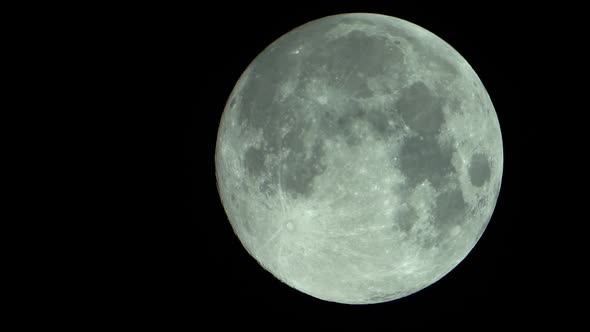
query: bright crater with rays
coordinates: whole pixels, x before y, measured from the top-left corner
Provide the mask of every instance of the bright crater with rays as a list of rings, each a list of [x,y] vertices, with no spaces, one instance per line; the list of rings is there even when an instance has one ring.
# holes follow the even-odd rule
[[[286,34],[263,51],[244,72],[228,100],[219,129],[215,161],[219,192],[231,225],[247,251],[266,269],[283,282],[307,294],[328,301],[356,304],[384,302],[409,295],[439,280],[464,259],[483,233],[494,209],[500,188],[503,163],[502,141],[498,120],[490,98],[476,73],[459,53],[435,35],[416,25],[396,18],[373,14],[342,14],[313,21]]]

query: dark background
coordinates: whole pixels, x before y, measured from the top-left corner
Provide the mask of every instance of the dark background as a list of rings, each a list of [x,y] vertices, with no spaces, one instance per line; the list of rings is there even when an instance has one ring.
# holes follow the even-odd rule
[[[175,8],[150,8],[142,18],[135,31],[151,52],[146,65],[159,72],[158,86],[164,85],[168,101],[166,112],[173,117],[171,133],[182,135],[183,148],[182,175],[178,180],[172,175],[173,198],[180,192],[181,212],[175,211],[163,225],[154,226],[152,232],[156,234],[150,247],[153,252],[154,297],[146,296],[146,301],[162,307],[173,322],[190,324],[205,321],[223,324],[240,322],[255,327],[278,321],[284,327],[298,321],[312,321],[330,326],[344,326],[355,321],[365,326],[384,325],[392,328],[410,326],[451,326],[469,323],[503,325],[522,319],[530,300],[526,292],[522,272],[526,257],[519,232],[528,226],[521,214],[521,144],[527,131],[521,123],[523,110],[522,90],[526,65],[530,61],[527,42],[528,17],[535,14],[510,6],[481,6],[477,3],[452,6],[419,4],[407,5],[397,1],[337,1],[293,2],[270,2],[262,4],[250,3],[238,5],[224,2]],[[284,285],[261,267],[243,248],[227,220],[216,189],[214,155],[217,128],[226,101],[240,75],[257,54],[286,32],[309,21],[325,16],[349,12],[372,12],[398,17],[419,25],[436,34],[455,48],[473,67],[489,92],[499,118],[504,142],[504,171],[502,187],[495,211],[487,229],[476,246],[461,264],[438,282],[411,296],[387,303],[363,306],[338,304],[321,301]]]
[[[374,328],[434,327],[439,330],[459,326],[512,328],[515,322],[540,326],[560,308],[585,307],[574,302],[553,300],[555,294],[576,295],[581,282],[574,282],[572,274],[584,278],[585,256],[568,265],[565,258],[575,252],[586,254],[586,240],[574,241],[571,236],[583,227],[585,202],[572,204],[573,198],[587,198],[571,190],[553,190],[552,181],[579,186],[580,173],[572,169],[576,157],[585,155],[586,128],[570,130],[577,123],[587,126],[582,116],[586,103],[576,104],[571,95],[585,97],[586,92],[574,94],[575,80],[553,78],[564,72],[578,77],[586,62],[585,37],[573,33],[584,33],[585,10],[571,7],[564,1],[520,6],[499,2],[448,2],[356,0],[312,1],[235,1],[219,0],[177,5],[161,2],[81,4],[27,3],[6,10],[5,68],[16,73],[7,79],[7,96],[15,99],[17,107],[6,107],[4,114],[23,117],[18,122],[7,118],[3,124],[16,133],[8,137],[5,145],[20,152],[16,157],[5,155],[5,164],[21,167],[22,174],[6,172],[5,177],[17,183],[18,191],[6,189],[7,196],[23,204],[4,203],[19,216],[5,219],[5,225],[23,227],[22,235],[6,231],[8,259],[19,261],[15,268],[6,264],[4,273],[19,279],[5,284],[16,296],[6,301],[20,324],[73,325],[84,331],[90,326],[145,327],[158,330],[215,329],[228,325],[243,329],[290,328],[294,323],[314,321],[307,328],[319,326]],[[426,28],[453,46],[471,64],[489,92],[500,121],[504,145],[504,176],[499,200],[486,232],[464,261],[440,281],[415,294],[388,303],[369,305],[344,305],[319,300],[284,285],[256,263],[234,235],[220,202],[215,181],[214,154],[218,126],[225,103],[242,72],[267,45],[294,28],[323,16],[354,12],[373,12],[402,18]],[[572,242],[583,247],[574,251],[560,242]],[[557,206],[557,219],[548,211]],[[551,234],[537,236],[538,228]],[[555,202],[564,199],[564,208]]]

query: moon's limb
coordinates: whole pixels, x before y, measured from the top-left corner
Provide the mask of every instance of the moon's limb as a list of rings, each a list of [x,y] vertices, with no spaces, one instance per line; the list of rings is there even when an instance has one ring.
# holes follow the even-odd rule
[[[258,262],[281,280],[301,291],[321,299],[345,303],[376,303],[403,297],[427,286],[444,276],[465,257],[480,237],[491,215],[499,192],[502,170],[502,143],[498,121],[488,94],[474,71],[454,49],[431,33],[406,21],[374,14],[346,14],[317,20],[292,31],[275,42],[259,55],[241,77],[228,101],[221,121],[216,152],[216,170],[220,195],[232,226],[245,247]]]

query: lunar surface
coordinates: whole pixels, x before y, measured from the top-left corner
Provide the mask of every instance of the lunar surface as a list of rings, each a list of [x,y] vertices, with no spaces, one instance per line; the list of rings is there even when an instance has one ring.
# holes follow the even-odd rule
[[[488,93],[472,68],[458,52],[431,32],[404,20],[376,14],[343,14],[315,20],[289,32],[261,52],[241,76],[227,102],[219,127],[215,157],[217,182],[221,200],[234,231],[245,248],[262,266],[283,282],[300,291],[323,300],[352,304],[378,303],[400,298],[416,292],[439,280],[463,260],[480,238],[492,215],[500,188],[503,165],[502,139],[498,119]]]

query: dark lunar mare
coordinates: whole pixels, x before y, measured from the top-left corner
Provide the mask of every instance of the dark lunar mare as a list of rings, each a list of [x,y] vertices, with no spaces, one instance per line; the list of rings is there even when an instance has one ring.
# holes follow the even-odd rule
[[[404,89],[396,105],[395,109],[400,115],[404,123],[415,132],[415,136],[408,137],[403,143],[399,157],[400,168],[407,179],[407,185],[410,190],[426,180],[439,192],[434,210],[436,225],[440,235],[427,242],[426,247],[438,242],[438,238],[443,238],[454,225],[460,225],[465,221],[466,203],[457,181],[453,175],[456,171],[452,164],[454,138],[445,144],[439,144],[438,136],[445,121],[445,115],[442,109],[448,101],[436,96],[423,82],[417,82]],[[412,215],[404,215],[398,219],[408,218],[412,219]],[[401,223],[411,224],[411,221],[406,220]]]
[[[242,90],[238,118],[241,126],[247,130],[262,129],[263,146],[249,148],[244,155],[244,165],[250,177],[257,178],[267,175],[259,189],[270,196],[277,192],[276,184],[280,182],[284,191],[293,196],[311,196],[313,179],[324,172],[326,168],[321,162],[324,155],[323,139],[339,136],[352,145],[360,143],[360,138],[352,129],[355,121],[368,121],[379,136],[385,137],[391,130],[385,125],[393,116],[385,112],[367,111],[357,102],[352,99],[337,106],[314,103],[311,98],[305,98],[305,84],[315,79],[349,97],[370,97],[372,92],[367,85],[367,79],[392,69],[383,68],[392,62],[402,64],[402,52],[394,45],[388,45],[389,41],[383,36],[368,37],[363,31],[352,31],[343,37],[328,41],[306,38],[312,32],[304,28],[292,33],[288,43],[274,43],[256,59],[256,64],[250,68],[247,83]],[[303,115],[305,111],[314,112],[313,118],[319,119],[320,137],[315,139],[310,151],[306,151],[305,136],[311,126],[310,118]],[[288,78],[295,79],[297,83],[292,94],[281,99],[281,88]],[[293,50],[303,46],[302,56],[290,56]],[[333,55],[335,51],[349,55],[336,61]],[[280,130],[283,126],[291,128],[285,136],[281,137]],[[313,50],[304,56],[306,47]],[[381,61],[385,56],[389,61]]]
[[[244,128],[262,129],[264,145],[249,148],[244,155],[244,165],[250,177],[264,179],[259,189],[270,196],[276,193],[279,182],[286,193],[294,197],[310,197],[313,189],[313,179],[327,170],[321,159],[325,156],[323,138],[341,137],[350,147],[359,144],[363,138],[353,128],[359,121],[368,123],[377,139],[388,139],[405,124],[415,133],[404,140],[397,159],[401,170],[406,177],[408,191],[426,180],[439,192],[434,213],[439,233],[445,233],[465,219],[466,203],[453,175],[452,159],[454,140],[441,145],[437,137],[445,121],[444,104],[459,107],[457,100],[446,100],[438,96],[441,88],[437,87],[435,92],[423,82],[416,82],[402,89],[396,102],[387,109],[369,109],[359,100],[373,96],[373,91],[367,86],[368,79],[392,70],[406,76],[403,66],[403,55],[399,47],[401,41],[392,42],[383,36],[367,36],[364,31],[354,30],[342,37],[321,43],[307,37],[314,31],[303,29],[292,34],[288,43],[275,43],[257,58],[256,65],[250,68],[249,79],[241,94],[242,103],[238,119]],[[315,79],[351,98],[344,103],[322,105],[304,97],[306,84]],[[470,173],[473,185],[482,185],[491,174],[485,155],[473,157]],[[302,115],[304,110],[312,113],[319,122],[320,138],[315,138],[309,152],[304,143],[311,124],[309,118]],[[399,211],[400,229],[409,232],[417,218],[416,211]],[[456,75],[458,71],[441,57],[431,56],[431,65],[450,75]],[[297,79],[292,94],[280,99],[280,87],[286,83],[286,78]],[[297,47],[303,47],[302,56],[288,56]],[[291,128],[283,138],[279,132],[282,127]],[[348,55],[335,60],[334,52]],[[450,181],[454,181],[452,189],[444,189]],[[306,47],[313,50],[304,56]]]

